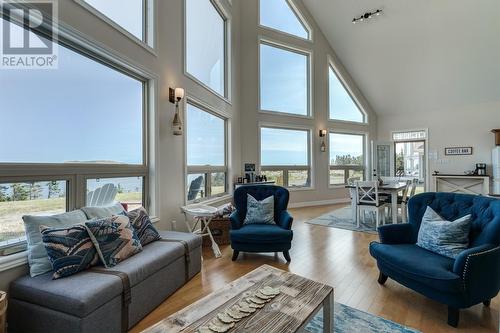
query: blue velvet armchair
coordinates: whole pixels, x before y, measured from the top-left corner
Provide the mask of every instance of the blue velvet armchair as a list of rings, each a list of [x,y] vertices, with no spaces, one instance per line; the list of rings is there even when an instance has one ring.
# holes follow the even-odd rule
[[[282,252],[287,262],[291,261],[289,253],[293,236],[293,231],[291,230],[293,219],[287,211],[287,207],[289,199],[289,194],[288,190],[280,186],[268,185],[250,185],[237,188],[234,193],[234,202],[236,209],[230,217],[231,223],[230,239],[233,252],[232,261],[236,260],[240,252]],[[276,224],[252,224],[244,225],[244,220],[246,216],[247,206],[247,194],[249,194],[259,201],[274,195],[274,220]]]
[[[409,202],[409,223],[383,226],[379,228],[380,242],[371,242],[370,253],[376,260],[380,273],[378,282],[383,285],[388,277],[434,300],[448,305],[448,324],[457,328],[459,320],[459,310],[481,303],[487,307],[500,290],[500,200],[494,198],[464,194],[444,193],[425,193],[414,196]],[[471,213],[473,222],[469,236],[469,248],[465,250],[455,259],[448,258],[416,246],[417,237],[422,218],[428,205],[444,218],[450,221]]]

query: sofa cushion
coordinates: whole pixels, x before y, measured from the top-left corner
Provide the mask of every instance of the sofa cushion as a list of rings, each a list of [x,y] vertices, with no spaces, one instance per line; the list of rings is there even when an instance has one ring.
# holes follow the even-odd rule
[[[131,225],[135,230],[142,246],[144,246],[161,238],[158,232],[152,223],[146,211],[143,207],[141,207],[134,210],[124,213],[129,217]]]
[[[96,220],[92,220],[85,223],[86,228],[102,262],[107,267],[112,267],[130,257],[142,251],[142,247],[139,239],[127,216],[119,215]]]
[[[253,243],[257,242],[258,243],[291,242],[293,235],[293,231],[284,229],[276,225],[264,224],[249,224],[245,225],[239,229],[230,231],[231,237],[232,242],[237,242],[244,243],[249,242]]]
[[[69,276],[77,273],[97,264],[99,259],[96,249],[84,225],[77,225],[67,228],[51,228],[41,227],[42,239],[48,255],[53,267],[53,279],[57,279]]]
[[[79,317],[84,317],[122,293],[122,283],[118,277],[87,270],[63,279],[52,280],[52,273],[47,273],[33,278],[26,276],[20,278],[11,283],[10,290],[10,297],[23,301],[35,304]],[[154,242],[144,247],[142,252],[118,264],[109,270],[125,272],[129,276],[131,288],[170,264],[184,256],[184,248],[182,244],[172,242]],[[166,236],[171,239],[181,235],[190,245],[190,249],[201,245],[200,237],[190,234],[166,232]],[[179,275],[184,276],[184,272],[178,272]]]
[[[460,292],[462,287],[462,280],[457,274],[453,273],[453,269],[454,259],[449,258],[432,252],[422,248],[414,244],[400,244],[396,245],[383,244],[373,241],[370,245],[370,252],[373,257],[377,259],[379,265],[390,267],[392,271],[398,272],[403,276],[415,280],[432,288],[449,292]]]
[[[444,219],[430,207],[427,207],[425,214],[423,216],[417,240],[417,245],[423,248],[450,258],[456,258],[463,250],[467,249],[469,242],[469,235],[471,224],[471,214],[459,218],[453,221],[448,221]]]
[[[120,202],[116,202],[113,204],[108,206],[104,206],[92,207],[90,206],[81,208],[81,209],[86,215],[88,219],[104,218],[120,214],[124,215],[125,210],[124,209]]]
[[[274,195],[270,196],[259,201],[249,194],[247,194],[247,209],[244,224],[275,224],[274,217]]]
[[[28,249],[28,260],[30,268],[30,275],[34,277],[38,275],[43,274],[52,270],[52,266],[50,262],[44,245],[42,241],[42,236],[40,232],[40,226],[59,228],[72,226],[78,224],[84,224],[87,218],[83,211],[79,210],[73,211],[61,214],[49,216],[31,216],[29,215],[23,216],[24,225],[27,239]]]

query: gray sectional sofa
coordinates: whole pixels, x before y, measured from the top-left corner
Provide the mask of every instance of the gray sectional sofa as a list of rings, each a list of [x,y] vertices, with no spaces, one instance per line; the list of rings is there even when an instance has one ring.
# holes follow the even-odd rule
[[[90,270],[57,280],[52,280],[52,271],[35,277],[24,276],[11,283],[8,313],[8,332],[76,332],[93,333],[104,332],[109,333],[125,331],[133,326],[201,270],[201,237],[189,233],[169,232],[160,231],[161,237],[172,241],[156,241],[145,246],[142,252],[120,263],[109,270],[122,272],[127,275],[130,288],[130,294],[124,294],[124,284],[119,276]],[[185,255],[186,244],[189,251],[189,257]],[[100,266],[99,270],[108,270]]]

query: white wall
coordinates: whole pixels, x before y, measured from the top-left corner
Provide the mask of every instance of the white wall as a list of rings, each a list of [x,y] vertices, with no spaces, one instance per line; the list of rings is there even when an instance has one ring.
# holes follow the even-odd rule
[[[239,1],[233,1],[232,6],[225,0],[219,1],[233,13],[232,36],[231,42],[233,46],[232,61],[234,68],[232,72],[232,99],[231,104],[215,96],[206,89],[184,75],[183,66],[183,0],[157,0],[157,20],[158,48],[156,56],[141,47],[106,23],[95,16],[74,1],[59,1],[59,20],[79,31],[91,39],[150,71],[157,74],[159,78],[159,98],[158,102],[159,136],[156,141],[158,149],[156,177],[159,194],[156,203],[160,220],[158,225],[159,229],[169,229],[171,220],[178,220],[177,226],[183,228],[183,218],[179,207],[185,204],[184,174],[184,137],[172,136],[171,124],[175,109],[173,104],[168,102],[168,87],[183,87],[189,95],[207,103],[216,109],[231,115],[231,123],[229,163],[230,168],[229,175],[232,179],[234,172],[238,173],[240,169],[239,112],[239,46]],[[12,279],[23,274],[27,270],[23,267],[0,272],[0,289],[5,288]]]
[[[313,42],[306,41],[291,37],[257,26],[258,20],[258,0],[243,0],[241,4],[241,78],[241,121],[242,163],[255,163],[259,162],[258,127],[259,122],[279,123],[283,125],[312,127],[313,144],[312,149],[313,177],[314,189],[308,190],[295,190],[291,192],[290,202],[295,205],[314,202],[324,202],[348,198],[347,191],[342,187],[334,189],[329,188],[328,171],[329,156],[328,152],[320,152],[320,139],[318,135],[319,129],[330,129],[359,131],[368,132],[368,139],[376,137],[376,128],[377,118],[349,75],[345,70],[314,20],[304,6],[301,0],[293,1],[297,6],[313,30]],[[313,89],[312,99],[314,120],[295,117],[265,114],[258,111],[258,39],[260,35],[285,44],[312,51],[313,74]],[[341,74],[348,83],[361,104],[368,113],[369,125],[350,124],[328,121],[328,56],[333,57]]]
[[[429,128],[429,152],[437,152],[437,159],[429,159],[429,172],[438,171],[442,173],[453,173],[462,174],[465,170],[475,170],[475,163],[488,163],[488,173],[491,174],[491,152],[494,146],[494,136],[491,130],[495,128],[500,128],[500,102],[455,107],[451,109],[422,110],[409,114],[391,114],[378,116],[378,138],[385,141],[390,140],[392,131]],[[473,146],[473,155],[461,156],[444,156],[444,147]]]

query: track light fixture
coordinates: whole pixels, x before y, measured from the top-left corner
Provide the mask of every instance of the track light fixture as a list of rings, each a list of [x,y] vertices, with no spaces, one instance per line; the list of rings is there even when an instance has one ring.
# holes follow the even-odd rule
[[[358,17],[356,17],[352,19],[352,23],[355,24],[359,22],[365,22],[370,19],[374,16],[379,16],[382,14],[382,10],[380,9],[378,9],[372,12],[367,12]]]

